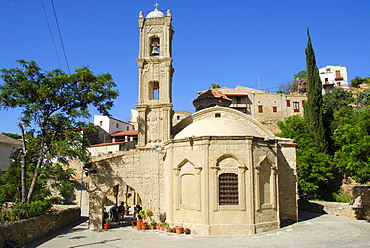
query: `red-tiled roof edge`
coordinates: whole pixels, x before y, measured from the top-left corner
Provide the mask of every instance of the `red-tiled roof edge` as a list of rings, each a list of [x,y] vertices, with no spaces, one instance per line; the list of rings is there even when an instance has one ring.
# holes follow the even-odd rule
[[[111,136],[116,136],[131,135],[138,135],[138,130],[131,130],[127,131],[120,131],[110,135]]]
[[[95,147],[100,146],[113,145],[117,144],[126,143],[123,141],[121,142],[117,142],[105,143],[101,143],[88,146],[90,147]]]
[[[198,96],[194,101],[201,100],[199,99],[212,98],[221,98],[232,101],[232,99],[228,98],[225,94],[220,91],[216,89],[208,89],[208,90],[201,92]]]

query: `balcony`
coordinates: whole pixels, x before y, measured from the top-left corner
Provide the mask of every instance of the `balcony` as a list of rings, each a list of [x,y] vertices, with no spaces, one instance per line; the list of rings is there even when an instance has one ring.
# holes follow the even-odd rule
[[[247,104],[245,103],[233,103],[228,107],[235,108],[247,108]]]

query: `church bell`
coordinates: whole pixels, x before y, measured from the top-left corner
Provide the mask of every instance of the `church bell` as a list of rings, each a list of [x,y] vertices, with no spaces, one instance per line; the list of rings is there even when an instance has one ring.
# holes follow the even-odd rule
[[[151,53],[151,56],[159,56],[160,55],[159,48],[156,46],[154,46]]]

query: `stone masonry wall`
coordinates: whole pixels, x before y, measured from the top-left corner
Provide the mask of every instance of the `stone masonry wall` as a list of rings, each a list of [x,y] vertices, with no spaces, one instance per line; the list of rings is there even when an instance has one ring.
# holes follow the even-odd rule
[[[352,205],[349,203],[330,202],[316,201],[311,201],[302,203],[300,203],[300,209],[313,212],[324,213],[331,215],[341,216],[346,217],[352,219],[370,219],[370,208],[363,207],[361,208],[357,208]]]
[[[79,220],[80,218],[80,208],[77,206],[70,207],[62,206],[63,207],[58,207],[56,211],[44,215],[18,221],[4,225],[0,226],[0,247],[4,247],[6,241],[11,240],[19,244],[23,245],[43,236],[56,230],[64,226]]]

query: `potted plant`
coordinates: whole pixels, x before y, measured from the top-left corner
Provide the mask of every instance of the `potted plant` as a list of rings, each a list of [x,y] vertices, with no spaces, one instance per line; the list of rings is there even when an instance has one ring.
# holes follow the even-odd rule
[[[157,229],[160,230],[162,230],[162,224],[164,223],[158,223],[157,225]]]
[[[142,222],[141,225],[141,230],[147,230],[148,226],[148,223],[146,222]]]
[[[153,230],[154,230],[157,224],[157,222],[155,220],[151,219],[149,225],[150,225],[150,229]]]
[[[169,229],[169,224],[165,222],[165,223],[162,224],[162,230],[167,232],[168,227]]]
[[[146,222],[147,224],[148,220],[150,220],[153,215],[152,211],[149,209],[145,209],[147,210],[141,210],[140,209],[138,218],[140,215],[143,221],[142,223]]]
[[[108,218],[105,219],[105,224],[103,225],[105,230],[108,230],[110,227],[110,219]]]
[[[124,216],[125,214],[125,216],[129,215],[129,209],[132,207],[130,205],[126,205],[125,208]]]

